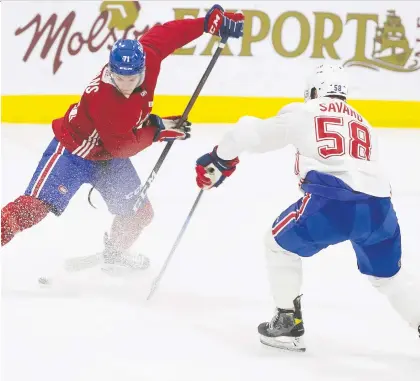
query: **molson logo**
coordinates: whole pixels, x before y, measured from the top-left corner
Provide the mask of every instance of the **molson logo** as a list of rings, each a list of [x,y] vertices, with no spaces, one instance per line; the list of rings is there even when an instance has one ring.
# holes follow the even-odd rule
[[[77,56],[85,46],[90,52],[94,53],[105,47],[110,50],[114,42],[121,38],[138,38],[149,30],[152,27],[148,25],[141,30],[136,30],[134,23],[138,19],[141,8],[139,1],[103,1],[100,6],[98,15],[89,29],[87,28],[83,31],[74,31],[73,24],[77,16],[76,12],[72,11],[61,21],[58,20],[58,14],[52,13],[45,22],[38,13],[25,25],[16,29],[15,35],[18,36],[33,28],[33,37],[23,57],[23,61],[28,61],[33,51],[38,44],[41,44],[41,38],[44,37],[42,49],[40,55],[41,59],[46,59],[51,51],[53,51],[53,74],[57,73],[63,63],[63,50],[67,50],[67,53],[71,56]]]
[[[395,10],[388,10],[384,22],[379,24],[379,14],[350,13],[338,15],[330,12],[311,11],[309,18],[299,11],[288,11],[275,15],[254,9],[242,11],[245,17],[244,35],[240,42],[240,51],[237,56],[253,56],[252,50],[253,46],[269,39],[275,53],[279,56],[285,58],[324,59],[333,59],[345,62],[345,66],[358,66],[375,70],[383,69],[399,72],[412,72],[420,69],[420,15],[413,15],[409,22],[416,22],[417,39],[413,36],[407,36],[403,22]],[[38,44],[42,46],[40,57],[45,60],[49,53],[53,51],[53,75],[57,72],[63,63],[63,50],[67,50],[68,55],[73,56],[79,54],[84,46],[93,54],[104,47],[110,49],[115,41],[120,38],[138,38],[150,29],[149,24],[140,31],[134,27],[140,16],[141,7],[139,1],[123,1],[103,1],[98,10],[99,14],[90,28],[86,27],[83,32],[74,30],[73,23],[76,17],[76,12],[72,11],[60,22],[56,13],[52,14],[44,21],[39,13],[25,25],[15,31],[16,37],[34,28],[31,41],[23,57],[26,63]],[[198,52],[196,46],[178,49],[172,54],[179,55],[195,55],[210,56],[220,38],[213,36],[202,51]],[[204,10],[199,8],[174,8],[174,19],[195,18]],[[355,33],[351,38],[352,43],[340,44],[340,51],[337,44],[341,39],[346,26],[355,27]],[[296,39],[295,28],[291,33],[289,19],[298,24],[300,33]],[[234,56],[227,43],[221,54],[227,56]],[[283,43],[290,36],[296,40],[292,47]],[[372,44],[372,51],[366,52]],[[228,9],[230,13],[238,9]]]

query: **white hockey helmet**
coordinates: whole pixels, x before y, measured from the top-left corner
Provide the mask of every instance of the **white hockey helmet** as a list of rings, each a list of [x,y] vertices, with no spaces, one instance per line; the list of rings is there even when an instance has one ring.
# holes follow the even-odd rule
[[[328,96],[338,96],[347,97],[348,89],[348,79],[347,74],[342,66],[338,65],[331,65],[322,65],[318,66],[313,74],[308,78],[304,95],[305,102],[311,99]]]

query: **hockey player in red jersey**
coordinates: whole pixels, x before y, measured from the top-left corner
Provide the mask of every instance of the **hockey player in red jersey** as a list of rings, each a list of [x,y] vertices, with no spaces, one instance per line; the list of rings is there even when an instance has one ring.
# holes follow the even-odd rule
[[[186,122],[179,128],[175,128],[180,116],[163,118],[151,113],[153,105],[154,94],[162,60],[179,48],[201,36],[205,32],[223,37],[240,38],[243,33],[243,14],[225,13],[221,6],[215,4],[203,18],[178,20],[155,26],[138,40],[119,40],[113,45],[108,62],[87,86],[79,102],[70,106],[64,117],[53,121],[52,126],[55,136],[44,153],[25,193],[2,209],[1,224],[1,246],[7,244],[16,234],[37,224],[51,212],[59,217],[82,184],[90,183],[99,191],[107,204],[109,211],[115,216],[109,237],[105,238],[105,250],[87,263],[82,263],[84,268],[104,262],[121,264],[133,268],[144,268],[148,266],[148,260],[145,256],[129,254],[129,249],[153,218],[153,209],[147,198],[140,209],[136,210],[136,195],[141,187],[140,180],[129,158],[156,142],[163,142],[189,139],[190,123]]]

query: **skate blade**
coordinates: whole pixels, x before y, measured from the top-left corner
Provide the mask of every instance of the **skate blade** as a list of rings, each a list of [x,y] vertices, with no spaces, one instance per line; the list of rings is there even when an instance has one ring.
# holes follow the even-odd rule
[[[75,272],[80,271],[94,267],[102,263],[103,263],[103,258],[101,254],[96,254],[88,256],[72,258],[66,260],[64,265],[65,269],[69,272]]]
[[[142,267],[137,267],[135,268],[122,266],[120,265],[106,265],[101,267],[101,271],[112,277],[123,277],[132,276],[136,274],[140,271],[146,270],[149,266],[149,264],[146,265],[146,264]]]
[[[306,347],[302,337],[267,337],[260,334],[260,342],[265,345],[279,349],[288,351],[301,352],[306,352]]]

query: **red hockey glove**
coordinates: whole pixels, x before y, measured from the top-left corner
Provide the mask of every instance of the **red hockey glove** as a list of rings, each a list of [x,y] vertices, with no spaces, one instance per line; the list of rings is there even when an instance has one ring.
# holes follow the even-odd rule
[[[223,160],[217,156],[217,145],[210,154],[208,153],[200,157],[196,162],[196,181],[198,186],[203,189],[209,189],[213,187],[217,187],[228,177],[235,171],[236,167],[240,160],[237,158],[230,160]]]
[[[234,38],[238,38],[243,36],[243,31],[244,15],[241,13],[236,13],[224,12],[224,9],[220,5],[216,4],[207,12],[205,17],[204,30],[206,32],[224,38],[232,37]]]
[[[187,140],[190,136],[190,128],[191,124],[189,121],[185,121],[179,128],[176,127],[181,116],[172,116],[163,118],[151,113],[144,126],[152,126],[157,127],[157,131],[154,138],[154,142],[170,141],[179,140]]]

